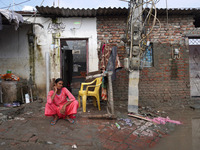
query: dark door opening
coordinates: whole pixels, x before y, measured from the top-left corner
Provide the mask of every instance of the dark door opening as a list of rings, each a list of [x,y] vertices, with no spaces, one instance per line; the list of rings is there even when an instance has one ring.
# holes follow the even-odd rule
[[[62,39],[61,42],[61,65],[62,63],[61,70],[61,75],[64,81],[64,86],[68,88],[72,93],[73,95],[77,96],[80,89],[80,84],[85,81],[85,78],[87,70],[87,40],[76,40],[78,39],[70,40]]]

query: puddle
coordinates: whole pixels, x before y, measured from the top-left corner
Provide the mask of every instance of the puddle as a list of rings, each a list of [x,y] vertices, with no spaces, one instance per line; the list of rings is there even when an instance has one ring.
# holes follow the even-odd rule
[[[199,142],[200,138],[200,117],[194,117],[196,118],[192,118],[192,142],[193,150],[199,150],[200,148],[200,140]]]

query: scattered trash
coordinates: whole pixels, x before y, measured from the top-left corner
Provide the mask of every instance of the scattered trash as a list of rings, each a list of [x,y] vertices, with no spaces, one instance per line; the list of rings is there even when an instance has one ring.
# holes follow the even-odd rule
[[[15,117],[14,120],[22,120],[20,121],[25,120],[25,118],[19,117]]]
[[[120,125],[117,123],[115,123],[116,127],[119,129],[120,129]]]
[[[13,107],[12,103],[4,103],[4,107]]]
[[[126,124],[121,123],[121,125],[127,125],[131,127],[132,125],[133,124],[131,119],[127,118],[125,119],[121,118],[118,120],[126,122],[124,123]]]
[[[15,102],[11,103],[4,103],[4,107],[19,107],[20,106],[20,102]]]
[[[166,122],[168,122],[176,124],[181,124],[181,122],[180,121],[172,120],[168,117],[167,118],[159,117],[158,117],[156,118],[151,119],[147,118],[150,120],[155,123],[160,124],[166,124]]]
[[[7,143],[3,142],[2,141],[1,145],[5,145]]]
[[[73,144],[72,147],[72,149],[77,149],[77,145],[75,144]]]
[[[33,112],[27,112],[24,114],[28,115],[33,114]]]
[[[11,116],[7,116],[7,119],[13,119],[15,117]]]
[[[12,106],[13,104],[13,107],[19,107],[20,106],[20,102],[13,102]]]
[[[19,77],[15,76],[17,75],[12,74],[12,71],[11,70],[7,70],[7,73],[5,74],[0,74],[0,78],[5,80],[6,81],[19,81]]]
[[[50,141],[47,141],[47,145],[48,144],[52,145],[54,143]]]
[[[29,94],[25,94],[25,101],[26,103],[30,103],[30,99]]]

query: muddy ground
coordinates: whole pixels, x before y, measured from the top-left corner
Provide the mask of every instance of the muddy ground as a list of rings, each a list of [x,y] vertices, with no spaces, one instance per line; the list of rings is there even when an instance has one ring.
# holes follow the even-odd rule
[[[40,101],[36,101],[29,104],[25,104],[19,107],[11,108],[0,107],[1,112],[0,115],[0,149],[6,150],[29,149],[37,150],[52,149],[64,150],[68,149],[93,150],[95,149],[100,150],[112,149],[127,150],[131,149],[138,150],[142,149],[163,150],[175,150],[179,149],[184,150],[197,150],[194,148],[199,146],[197,140],[198,134],[194,136],[194,129],[197,134],[199,131],[198,125],[192,124],[192,119],[196,117],[195,123],[198,124],[199,110],[194,110],[189,107],[179,108],[174,109],[170,108],[162,108],[158,109],[146,107],[140,108],[140,112],[143,116],[154,117],[159,116],[166,117],[168,116],[172,119],[181,121],[183,125],[177,125],[172,123],[168,123],[164,125],[155,124],[151,122],[127,116],[127,105],[123,102],[115,102],[115,108],[116,120],[100,119],[88,119],[86,115],[97,114],[106,114],[106,103],[102,101],[101,106],[102,110],[100,111],[92,105],[92,102],[87,104],[87,113],[83,113],[81,108],[79,108],[75,124],[71,124],[64,120],[59,120],[56,125],[52,126],[50,125],[51,117],[44,117],[44,109],[45,103]],[[117,128],[116,123],[121,127]]]

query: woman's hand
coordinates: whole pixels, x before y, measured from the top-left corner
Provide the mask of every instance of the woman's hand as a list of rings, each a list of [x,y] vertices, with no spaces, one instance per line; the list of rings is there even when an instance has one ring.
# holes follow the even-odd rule
[[[64,115],[65,113],[66,106],[64,105],[60,111],[60,113]]]
[[[57,92],[57,86],[54,86],[54,92]]]
[[[64,115],[66,110],[66,108],[70,103],[71,105],[72,101],[68,101],[67,103],[63,105],[62,110],[61,108],[60,113]]]

